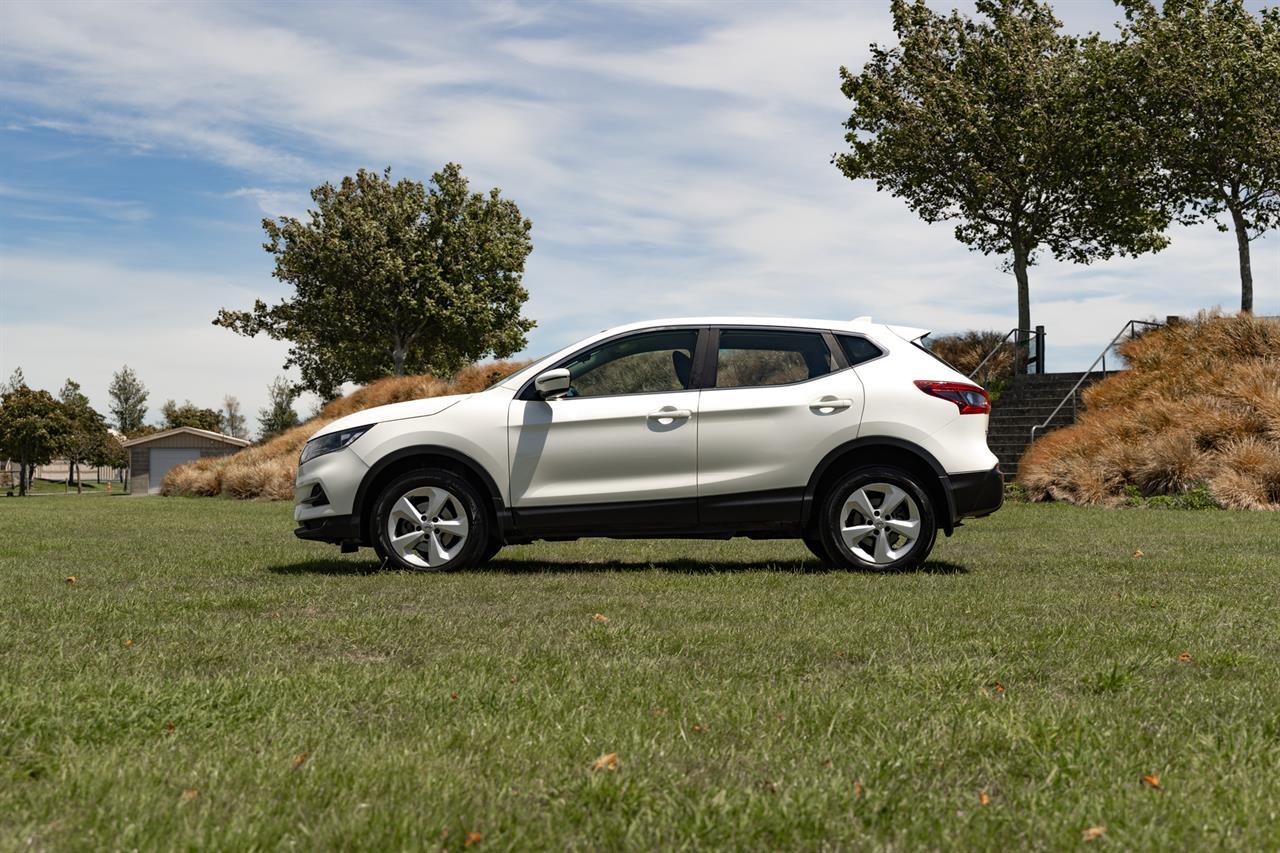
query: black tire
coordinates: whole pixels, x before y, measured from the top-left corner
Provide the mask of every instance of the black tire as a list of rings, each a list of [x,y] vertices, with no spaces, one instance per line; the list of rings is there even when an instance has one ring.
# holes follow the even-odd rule
[[[846,474],[829,489],[822,500],[817,532],[834,565],[854,570],[882,572],[905,571],[917,568],[927,559],[935,543],[937,532],[936,510],[928,493],[911,473],[888,465],[854,469]],[[867,528],[867,532],[850,547],[842,533],[848,527]],[[894,486],[905,494],[885,517],[881,517],[880,507],[892,500]],[[868,507],[870,513],[865,516],[850,499],[861,490],[863,500],[856,502]],[[900,530],[916,530],[915,539],[908,539]]]
[[[807,533],[802,537],[803,541],[820,564],[824,566],[831,566],[836,564],[828,551],[822,539],[813,531]]]
[[[478,556],[476,563],[477,566],[485,566],[492,560],[503,547],[502,541],[496,536],[492,536],[490,540]]]
[[[449,571],[473,566],[482,560],[487,547],[494,540],[492,524],[480,494],[467,480],[450,471],[442,469],[423,469],[408,473],[396,479],[384,489],[375,503],[371,520],[375,548],[388,568],[413,571]],[[449,496],[437,510],[441,514],[435,519],[422,519],[426,533],[421,542],[421,551],[406,548],[408,557],[390,542],[392,515],[402,497],[407,497],[420,513],[431,509],[432,496],[429,490],[440,490]],[[397,510],[396,525],[402,534],[413,532],[415,524],[407,520],[403,512]],[[465,516],[465,535],[460,537],[452,534],[460,514]],[[440,550],[432,550],[432,536]]]

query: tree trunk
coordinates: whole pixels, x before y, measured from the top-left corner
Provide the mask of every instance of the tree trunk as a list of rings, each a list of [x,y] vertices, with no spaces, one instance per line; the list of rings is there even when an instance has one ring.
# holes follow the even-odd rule
[[[21,456],[19,460],[19,476],[20,480],[19,487],[19,496],[26,496],[27,490],[27,462],[25,456]]]
[[[1239,206],[1238,198],[1233,198],[1228,203],[1233,222],[1238,250],[1241,285],[1241,312],[1253,312],[1253,287],[1248,230],[1248,225]]]
[[[1027,271],[1028,267],[1030,250],[1021,239],[1015,238],[1013,242],[1013,267],[1017,285],[1017,299],[1018,315],[1017,326],[1019,330],[1016,335],[1017,345],[1015,349],[1015,373],[1027,373],[1030,341],[1028,330],[1032,329],[1029,302],[1029,284]]]
[[[76,490],[78,495],[82,493],[82,478],[79,464],[77,462],[75,466],[76,480]]]

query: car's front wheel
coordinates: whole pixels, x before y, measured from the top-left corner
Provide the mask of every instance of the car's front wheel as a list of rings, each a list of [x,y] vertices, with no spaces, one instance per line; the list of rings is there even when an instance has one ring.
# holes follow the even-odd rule
[[[873,571],[897,571],[914,569],[921,565],[932,550],[937,534],[936,510],[928,494],[910,473],[897,468],[877,466],[853,470],[840,479],[826,494],[818,521],[821,540],[834,563],[848,568]]]
[[[479,560],[491,538],[488,519],[476,489],[464,479],[450,471],[439,469],[427,469],[406,474],[393,481],[380,495],[374,507],[375,547],[390,568],[418,571],[443,571],[472,566]]]

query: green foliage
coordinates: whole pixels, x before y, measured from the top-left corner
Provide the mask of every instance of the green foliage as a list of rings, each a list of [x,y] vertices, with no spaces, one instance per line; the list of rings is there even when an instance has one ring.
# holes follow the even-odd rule
[[[1226,213],[1236,233],[1242,289],[1242,310],[1253,310],[1253,287],[1249,242],[1280,223],[1280,8],[1272,7],[1254,16],[1241,0],[1166,0],[1158,7],[1149,0],[1122,0],[1130,20],[1123,34],[1122,64],[1125,77],[1131,80],[1129,108],[1146,123],[1156,157],[1167,176],[1165,187],[1169,203],[1182,212],[1181,219],[1188,223],[1214,220]],[[1220,231],[1229,227],[1219,221]]]
[[[521,282],[526,257],[532,249],[529,220],[495,188],[487,194],[471,193],[458,165],[450,163],[433,175],[429,186],[410,180],[391,181],[389,168],[383,174],[362,170],[335,186],[326,182],[310,194],[316,206],[306,223],[291,217],[263,221],[268,240],[263,247],[275,257],[275,277],[295,288],[293,296],[272,307],[259,300],[250,311],[221,310],[213,323],[250,336],[262,333],[292,343],[285,367],[298,366],[302,375],[301,386],[330,400],[344,382],[366,383],[385,376],[412,373],[450,374],[489,352],[500,358],[522,349],[533,322],[519,316],[528,295]]]
[[[210,409],[197,407],[188,400],[180,406],[171,398],[162,406],[161,411],[164,421],[163,429],[169,429],[180,427],[191,427],[216,432],[222,432],[224,425],[222,414],[218,411]]]
[[[925,222],[956,221],[955,237],[979,252],[1005,255],[1019,283],[1019,327],[1030,328],[1027,268],[1041,248],[1061,259],[1079,262],[1162,249],[1169,216],[1158,204],[1144,125],[1114,108],[1115,90],[1124,83],[1115,73],[1116,51],[1094,35],[1082,39],[1063,34],[1048,5],[1026,0],[977,0],[977,10],[986,20],[935,13],[922,1],[893,0],[892,14],[899,43],[891,49],[872,44],[871,59],[858,74],[841,67],[842,91],[854,104],[845,135],[851,149],[834,160],[848,178],[874,180],[877,187],[903,199]]]
[[[1124,506],[1137,508],[1142,507],[1154,509],[1175,509],[1196,510],[1221,509],[1222,507],[1212,496],[1206,485],[1199,484],[1181,493],[1167,494],[1145,495],[1137,485],[1128,485],[1123,489]]]
[[[281,375],[268,386],[268,407],[259,410],[259,441],[263,441],[300,424],[300,419],[293,406],[298,394],[297,390]]]
[[[46,391],[32,389],[23,385],[4,394],[0,401],[0,454],[20,464],[20,494],[26,495],[27,467],[47,463],[60,452],[73,430],[73,426],[62,404]]]
[[[68,483],[73,476],[78,483],[78,469],[81,464],[90,463],[107,455],[106,443],[111,438],[104,419],[90,404],[87,396],[81,392],[79,384],[68,377],[60,393],[60,398],[64,413],[71,427],[61,443],[59,452],[69,462]]]
[[[114,373],[108,391],[110,400],[109,410],[119,431],[129,437],[135,437],[142,431],[147,411],[146,401],[148,397],[145,387],[134,371],[127,364]]]

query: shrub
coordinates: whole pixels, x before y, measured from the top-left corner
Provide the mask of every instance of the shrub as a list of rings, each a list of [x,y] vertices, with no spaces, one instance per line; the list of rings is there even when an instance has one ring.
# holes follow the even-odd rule
[[[524,366],[527,362],[498,361],[465,367],[449,382],[428,375],[386,378],[357,389],[350,394],[330,402],[313,418],[264,442],[227,456],[202,459],[171,469],[162,480],[162,495],[209,496],[224,494],[237,499],[263,498],[273,500],[291,500],[300,452],[307,439],[324,425],[338,418],[372,407],[423,398],[480,391]]]
[[[1051,499],[1101,505],[1162,505],[1192,508],[1215,506],[1249,509],[1280,509],[1280,321],[1243,314],[1229,318],[1213,311],[1142,335],[1122,344],[1119,350],[1130,368],[1098,382],[1084,392],[1085,411],[1075,425],[1049,433],[1030,447],[1019,465],[1019,479],[1031,500]],[[1170,501],[1150,500],[1165,495]]]

